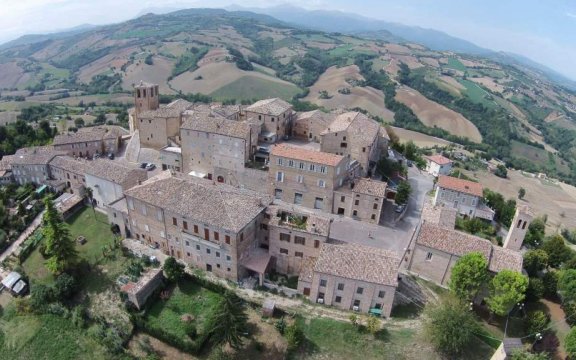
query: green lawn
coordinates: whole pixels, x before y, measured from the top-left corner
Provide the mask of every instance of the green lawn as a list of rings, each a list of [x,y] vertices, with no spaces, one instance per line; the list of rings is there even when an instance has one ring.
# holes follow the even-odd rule
[[[448,59],[448,63],[446,66],[453,69],[465,72],[467,69],[458,59],[451,57]]]
[[[88,241],[83,245],[76,243],[76,248],[81,258],[86,260],[93,265],[100,263],[102,260],[102,246],[113,243],[113,237],[106,216],[96,211],[95,215],[91,208],[86,207],[78,212],[70,218],[67,221],[72,239],[76,239],[80,235],[84,236]],[[36,248],[22,265],[26,273],[35,281],[39,283],[49,284],[54,280],[52,275],[46,268],[44,264],[45,260]],[[96,280],[89,277],[85,281],[91,286],[90,280]],[[112,267],[116,268],[117,264],[110,262]],[[96,279],[99,274],[95,274]]]
[[[3,334],[0,338],[0,350],[0,358],[16,360],[41,359],[57,359],[61,360],[72,359],[108,359],[105,349],[91,338],[87,336],[86,332],[71,325],[70,320],[54,315],[41,315],[39,316],[4,316],[0,321],[0,328]]]
[[[492,100],[486,98],[486,96],[493,96],[490,94],[475,83],[469,80],[458,79],[458,81],[466,88],[465,93],[470,99],[471,101],[475,102],[480,103],[488,108],[495,108],[499,106]]]
[[[302,91],[296,85],[262,79],[254,76],[244,76],[221,88],[210,94],[213,98],[220,100],[229,99],[246,100],[278,97],[289,101],[295,95]]]
[[[211,313],[216,305],[222,299],[220,295],[204,288],[188,280],[183,280],[173,290],[168,300],[166,301],[159,299],[148,309],[146,316],[146,320],[150,326],[163,331],[173,336],[188,340],[185,329],[186,322],[181,321],[181,316],[185,314],[190,314],[194,316],[198,332],[201,333],[208,317]]]

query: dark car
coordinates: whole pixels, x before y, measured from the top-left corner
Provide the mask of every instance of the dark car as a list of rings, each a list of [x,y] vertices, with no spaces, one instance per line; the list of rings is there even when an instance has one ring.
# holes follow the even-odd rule
[[[114,153],[110,153],[109,152],[108,157],[110,160],[114,160],[115,158],[115,157]]]
[[[143,161],[140,165],[141,170],[142,169],[145,169],[148,165],[148,163],[144,162]]]

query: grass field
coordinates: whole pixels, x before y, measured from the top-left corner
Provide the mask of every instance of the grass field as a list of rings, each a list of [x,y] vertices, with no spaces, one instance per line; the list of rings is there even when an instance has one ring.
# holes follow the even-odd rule
[[[465,72],[468,69],[457,59],[452,57],[448,59],[448,62],[447,67],[457,70]]]
[[[70,320],[55,315],[25,316],[5,315],[0,320],[0,327],[2,331],[4,340],[0,345],[0,358],[13,360],[44,359],[52,359],[67,360],[87,358],[94,359],[105,359],[109,358],[102,346],[86,335],[84,330],[80,330],[70,324]]]
[[[547,169],[553,169],[555,168],[563,172],[568,172],[570,171],[568,166],[562,163],[561,159],[557,156],[550,153],[543,149],[539,148],[526,144],[515,141],[511,141],[512,149],[511,151],[513,156],[530,160],[530,161],[542,166],[543,166]]]
[[[489,108],[496,108],[498,105],[492,100],[486,98],[487,95],[491,96],[491,95],[475,83],[469,80],[459,79],[458,81],[467,89],[463,92],[474,102],[480,103]]]
[[[179,318],[185,314],[190,314],[194,316],[194,321],[197,326],[198,333],[201,333],[208,317],[221,298],[221,295],[213,292],[201,287],[193,282],[184,280],[174,288],[168,300],[157,300],[149,309],[146,316],[146,320],[151,327],[159,329],[175,337],[179,337],[186,340],[189,339],[186,333],[186,323]]]
[[[286,100],[290,100],[295,95],[302,91],[295,85],[282,82],[269,81],[269,80],[251,76],[244,76],[230,83],[211,93],[210,95],[216,99],[220,100],[227,99],[232,99],[245,100],[257,98],[257,99],[278,97]]]

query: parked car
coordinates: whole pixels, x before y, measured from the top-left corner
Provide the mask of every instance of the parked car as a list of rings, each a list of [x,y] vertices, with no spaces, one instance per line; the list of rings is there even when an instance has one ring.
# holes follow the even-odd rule
[[[140,165],[141,170],[142,169],[145,169],[148,165],[148,163],[144,162],[143,161]]]
[[[413,162],[409,160],[407,162],[407,166],[410,167],[414,166],[413,165]]]
[[[403,204],[401,205],[397,205],[395,209],[395,212],[398,213],[402,213],[404,210],[406,206],[407,205]]]
[[[148,163],[145,168],[147,171],[151,171],[155,169],[157,167],[152,163]]]
[[[110,153],[109,152],[108,157],[110,160],[114,160],[115,156],[114,153]]]
[[[100,153],[96,153],[94,156],[94,159],[99,159],[101,157]]]

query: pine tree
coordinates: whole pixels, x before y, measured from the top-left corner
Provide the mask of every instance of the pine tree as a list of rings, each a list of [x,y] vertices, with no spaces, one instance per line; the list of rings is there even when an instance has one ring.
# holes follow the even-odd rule
[[[53,274],[61,273],[69,269],[76,264],[78,257],[74,242],[71,238],[68,227],[64,222],[61,216],[57,211],[51,199],[48,196],[44,201],[46,211],[43,217],[43,234],[45,238],[45,252],[48,258],[46,266]]]
[[[216,345],[220,345],[226,343],[230,345],[233,349],[237,349],[241,347],[243,342],[241,338],[242,333],[245,331],[247,323],[247,316],[244,311],[244,306],[241,299],[231,292],[226,292],[223,298],[218,304],[209,322],[208,327],[211,341]]]

